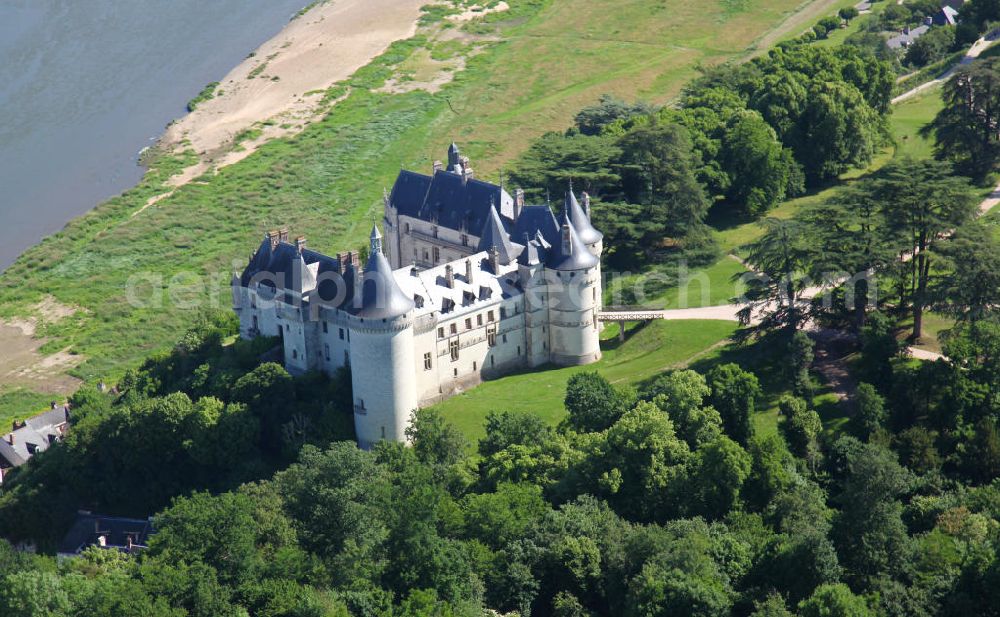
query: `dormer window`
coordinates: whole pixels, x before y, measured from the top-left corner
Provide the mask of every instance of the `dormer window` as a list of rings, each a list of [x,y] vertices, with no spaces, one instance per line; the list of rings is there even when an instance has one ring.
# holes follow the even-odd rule
[[[417,309],[418,308],[423,308],[424,304],[424,298],[420,295],[415,295],[414,298],[414,303]]]
[[[442,299],[442,313],[449,313],[454,310],[455,306],[455,302],[448,298]]]

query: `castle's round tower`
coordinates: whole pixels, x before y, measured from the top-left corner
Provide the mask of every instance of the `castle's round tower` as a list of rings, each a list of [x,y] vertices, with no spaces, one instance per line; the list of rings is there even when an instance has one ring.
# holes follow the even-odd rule
[[[382,249],[381,236],[376,226],[372,232],[370,253],[361,284],[351,311],[350,326],[350,356],[354,403],[355,428],[359,445],[366,450],[381,440],[406,441],[405,432],[418,405],[414,359],[413,302],[398,286]]]
[[[600,284],[601,273],[599,258],[590,252],[579,236],[568,215],[564,213],[560,234],[560,245],[552,247],[555,253],[545,268],[549,291],[549,338],[550,358],[553,363],[564,366],[589,364],[601,358],[597,313],[601,305]]]
[[[603,250],[603,234],[592,225],[590,214],[590,198],[587,193],[583,193],[583,208],[577,199],[570,184],[570,189],[565,200],[564,211],[568,217],[571,224],[576,231],[582,243],[586,246],[588,251],[598,259],[598,268],[600,268],[600,261]],[[600,270],[597,277],[597,287],[598,309],[603,306],[602,298],[603,290],[602,286],[603,282]]]

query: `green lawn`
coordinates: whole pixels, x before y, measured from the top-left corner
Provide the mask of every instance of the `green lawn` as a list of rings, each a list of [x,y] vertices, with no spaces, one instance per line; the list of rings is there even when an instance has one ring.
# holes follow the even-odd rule
[[[0,434],[4,434],[11,429],[12,422],[16,420],[22,420],[48,410],[52,401],[61,402],[63,397],[50,395],[38,394],[20,388],[0,391]]]
[[[605,290],[605,304],[610,306],[617,305],[633,305],[661,309],[696,308],[729,304],[737,290],[737,282],[733,279],[747,271],[738,261],[728,256],[724,256],[712,265],[692,270],[679,275],[675,272],[660,273],[656,267],[646,273],[612,278]],[[680,285],[672,284],[678,276],[684,276],[685,283]],[[671,281],[666,287],[664,281]]]
[[[631,324],[626,343],[619,345],[617,340],[618,326],[608,326],[602,335],[604,353],[601,362],[585,367],[553,368],[530,371],[487,382],[469,392],[454,397],[436,406],[474,445],[484,434],[483,423],[489,411],[504,410],[532,413],[555,425],[564,417],[563,399],[568,378],[576,372],[597,370],[615,384],[637,384],[667,369],[686,365],[695,359],[712,354],[716,345],[730,337],[738,326],[734,322],[714,321],[657,321],[643,326]]]
[[[933,154],[933,139],[920,135],[920,130],[931,122],[943,106],[940,94],[941,88],[937,86],[918,96],[896,105],[890,118],[890,127],[896,143],[896,157],[908,156],[914,158],[931,158]]]

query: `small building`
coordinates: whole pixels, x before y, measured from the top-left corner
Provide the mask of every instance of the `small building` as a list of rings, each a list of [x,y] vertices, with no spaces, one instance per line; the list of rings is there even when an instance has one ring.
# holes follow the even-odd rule
[[[914,41],[928,32],[931,26],[927,24],[912,28],[907,26],[897,35],[892,37],[887,40],[887,45],[890,49],[897,50],[904,49],[912,45]]]
[[[934,25],[941,26],[954,26],[958,24],[959,18],[959,11],[945,4],[939,12],[934,15],[933,20]]]
[[[63,539],[58,548],[57,554],[59,558],[75,557],[90,546],[110,550],[117,550],[131,554],[147,548],[149,539],[155,532],[151,519],[136,519],[95,514],[88,511],[79,511],[74,523]]]
[[[62,439],[69,425],[69,405],[53,405],[51,410],[23,421],[14,423],[11,431],[0,440],[0,485],[12,470],[23,465],[36,454],[46,450],[57,441]]]

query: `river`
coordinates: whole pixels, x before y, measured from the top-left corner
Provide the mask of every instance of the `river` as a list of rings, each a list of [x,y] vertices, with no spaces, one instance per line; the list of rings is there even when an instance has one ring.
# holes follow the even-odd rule
[[[185,114],[185,105],[209,82],[219,80],[256,47],[277,33],[308,0],[0,0],[0,270],[6,268],[21,252],[101,202],[134,185],[143,175],[137,161],[140,150],[153,143],[171,120]]]

